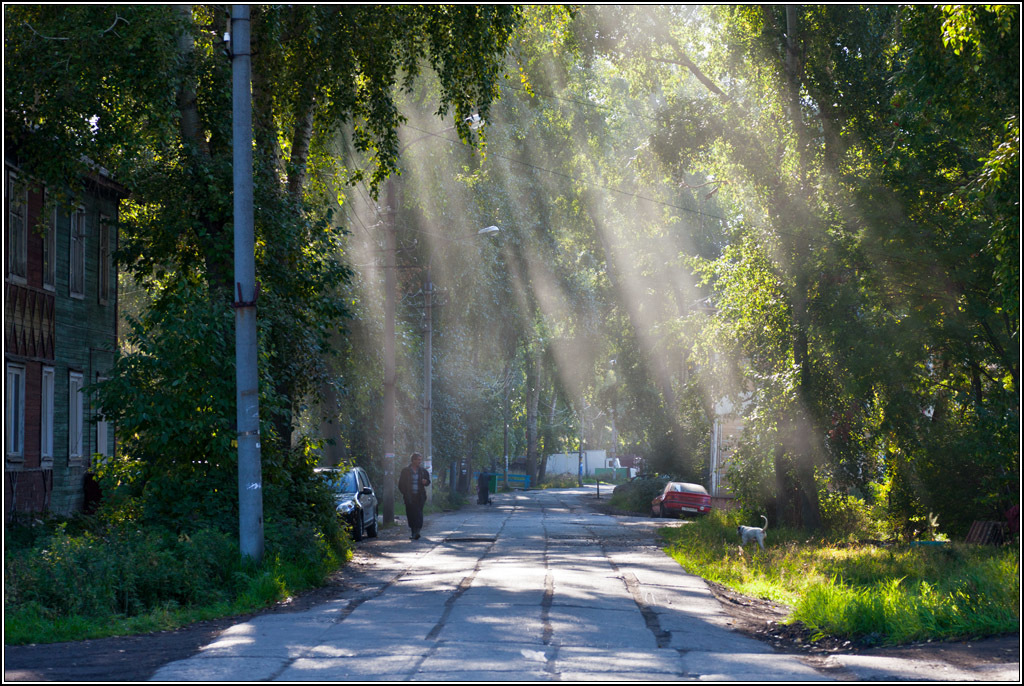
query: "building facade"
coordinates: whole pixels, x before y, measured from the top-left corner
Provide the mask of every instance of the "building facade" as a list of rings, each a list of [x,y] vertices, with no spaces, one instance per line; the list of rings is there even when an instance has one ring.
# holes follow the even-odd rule
[[[112,455],[115,445],[113,427],[105,421],[89,395],[89,385],[105,378],[113,362],[117,341],[118,293],[113,254],[117,246],[117,223],[120,200],[127,196],[124,188],[98,172],[86,179],[84,196],[69,206],[22,174],[14,159],[5,159],[5,235],[6,257],[4,306],[5,328],[5,470],[4,493],[5,520],[17,512],[51,512],[67,514],[83,508],[86,476],[98,455]]]

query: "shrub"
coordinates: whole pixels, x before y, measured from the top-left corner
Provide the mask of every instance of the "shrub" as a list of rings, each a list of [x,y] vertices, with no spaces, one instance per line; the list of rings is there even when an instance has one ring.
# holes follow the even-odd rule
[[[570,474],[557,474],[553,475],[546,475],[544,479],[537,487],[541,489],[558,488],[573,488],[579,486],[579,476]]]
[[[349,557],[349,541],[330,502],[330,511],[317,524],[271,513],[265,523],[266,551],[262,565],[241,560],[235,534],[208,525],[188,533],[126,520],[107,521],[94,517],[35,527],[31,534],[20,530],[5,539],[5,640],[10,643],[68,640],[168,628],[197,619],[253,610],[296,591],[315,586]]]
[[[830,533],[841,538],[878,538],[881,534],[881,529],[872,516],[872,508],[862,499],[855,496],[829,491],[825,491],[820,494],[819,500],[820,512],[823,526]]]
[[[666,474],[652,477],[639,477],[629,482],[616,486],[609,502],[612,506],[622,510],[645,514],[649,514],[651,501],[663,490],[669,478]]]

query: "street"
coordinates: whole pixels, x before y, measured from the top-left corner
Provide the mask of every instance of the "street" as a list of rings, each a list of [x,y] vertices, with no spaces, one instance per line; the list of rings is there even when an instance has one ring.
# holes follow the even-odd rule
[[[192,657],[167,664],[152,676],[156,681],[265,680],[301,681],[374,680],[488,681],[505,680],[864,680],[868,679],[1019,680],[1019,661],[972,670],[944,663],[854,655],[818,658],[774,652],[770,646],[730,630],[726,613],[701,579],[688,574],[658,548],[654,532],[666,522],[604,515],[587,508],[581,499],[594,497],[593,489],[518,492],[496,496],[491,507],[470,505],[457,512],[428,516],[422,540],[408,541],[407,532],[361,543],[374,547],[374,563],[356,573],[350,592],[301,613],[267,614],[233,626]]]

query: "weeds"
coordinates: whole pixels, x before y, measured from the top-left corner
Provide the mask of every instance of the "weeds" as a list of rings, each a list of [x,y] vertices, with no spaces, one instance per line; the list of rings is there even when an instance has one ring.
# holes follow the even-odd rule
[[[651,510],[651,501],[662,492],[669,477],[664,476],[638,478],[615,487],[609,502],[612,506],[625,511],[631,511],[647,515]]]
[[[17,532],[5,538],[5,643],[49,642],[120,635],[174,628],[198,620],[247,612],[264,607],[298,591],[316,586],[351,555],[343,538],[330,544],[309,527],[283,521],[267,526],[267,555],[261,565],[242,562],[235,540],[222,531],[204,528],[189,535],[175,534],[165,529],[127,524],[108,525],[74,522],[59,523],[46,534]]]
[[[735,530],[740,514],[719,512],[685,527],[663,530],[669,553],[689,571],[745,594],[782,602],[794,608],[789,621],[800,621],[819,636],[830,635],[868,643],[895,644],[919,640],[992,635],[1016,631],[1019,626],[1019,550],[948,544],[938,549],[855,544],[846,540],[806,539],[800,531],[772,528],[766,550],[740,549]]]

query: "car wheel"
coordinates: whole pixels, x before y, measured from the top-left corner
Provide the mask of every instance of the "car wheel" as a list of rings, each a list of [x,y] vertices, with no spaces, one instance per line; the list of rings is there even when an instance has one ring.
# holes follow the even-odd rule
[[[354,541],[361,541],[364,536],[364,526],[361,512],[356,512],[356,516],[352,522],[352,536]]]
[[[376,508],[373,513],[373,517],[372,522],[366,530],[367,536],[371,538],[376,538],[378,534],[377,513]]]

